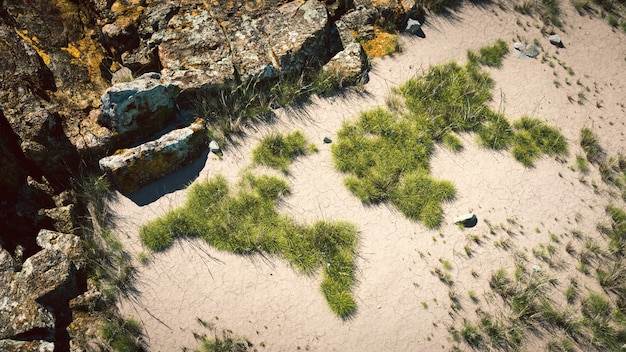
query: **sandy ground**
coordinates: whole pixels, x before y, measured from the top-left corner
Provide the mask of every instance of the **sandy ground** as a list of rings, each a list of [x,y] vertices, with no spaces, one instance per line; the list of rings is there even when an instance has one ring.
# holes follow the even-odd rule
[[[548,231],[562,236],[575,229],[594,236],[596,223],[604,218],[604,207],[611,201],[594,166],[586,176],[572,169],[576,154],[583,154],[578,144],[581,127],[592,127],[609,153],[624,152],[625,113],[623,108],[626,77],[626,34],[610,28],[604,21],[578,15],[568,2],[563,2],[564,31],[559,31],[566,47],[558,50],[539,32],[540,22],[506,8],[466,6],[446,17],[429,17],[423,29],[427,38],[401,37],[403,53],[376,60],[364,93],[322,100],[316,99],[303,112],[278,111],[277,123],[250,131],[238,146],[229,148],[221,160],[212,155],[135,193],[130,198],[120,195],[113,206],[118,218],[117,231],[127,250],[135,256],[144,251],[138,239],[138,226],[185,202],[185,190],[171,191],[189,180],[204,180],[220,173],[233,182],[251,162],[250,150],[270,131],[287,132],[300,129],[320,151],[295,163],[288,178],[293,192],[280,209],[305,223],[319,219],[344,220],[357,224],[360,230],[358,269],[358,283],[354,289],[359,311],[351,320],[343,321],[332,313],[319,290],[320,276],[300,276],[283,259],[259,256],[244,257],[218,251],[199,241],[180,240],[165,252],[151,255],[149,264],[139,265],[137,295],[119,303],[124,316],[139,318],[145,328],[150,351],[171,351],[198,347],[192,333],[207,333],[197,319],[248,338],[260,351],[286,351],[302,349],[317,351],[422,351],[449,350],[454,344],[447,329],[463,316],[450,313],[449,289],[431,273],[442,258],[451,262],[455,288],[468,315],[478,308],[485,310],[498,309],[489,294],[488,277],[495,269],[512,266],[512,252],[496,248],[494,241],[510,240],[513,247],[523,252],[550,241]],[[564,162],[545,157],[532,169],[525,168],[508,153],[496,153],[476,147],[474,135],[461,135],[465,149],[457,154],[438,147],[431,163],[434,176],[454,182],[458,198],[445,206],[446,220],[441,228],[434,232],[408,220],[390,206],[365,207],[343,187],[342,176],[333,167],[330,145],[321,143],[324,135],[334,136],[343,122],[372,107],[383,105],[390,89],[429,66],[453,59],[465,63],[466,50],[492,44],[499,37],[510,43],[519,39],[531,43],[537,37],[545,52],[555,56],[575,71],[572,77],[553,58],[554,68],[538,59],[523,60],[508,54],[501,69],[489,69],[496,82],[492,107],[502,110],[512,120],[531,114],[559,127],[569,142],[570,154]],[[453,216],[473,210],[480,220],[476,227],[463,230],[451,223]],[[502,230],[490,236],[488,224],[510,228],[511,235]],[[471,289],[481,298],[478,304],[470,302],[467,293]],[[582,104],[568,101],[568,95],[576,101],[581,90],[586,95]],[[472,234],[484,238],[481,246],[469,240]],[[463,247],[471,245],[474,255],[468,259]],[[601,191],[595,191],[591,181],[596,182]],[[563,277],[580,275],[568,271]],[[529,254],[529,266],[536,260]]]

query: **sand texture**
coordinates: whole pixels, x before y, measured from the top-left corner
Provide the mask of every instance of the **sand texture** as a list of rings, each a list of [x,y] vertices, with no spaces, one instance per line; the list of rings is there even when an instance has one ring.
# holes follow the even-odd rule
[[[558,31],[566,47],[557,50],[540,31],[540,20],[494,5],[483,7],[468,5],[444,17],[430,16],[423,28],[426,38],[401,36],[402,53],[374,61],[369,81],[361,91],[327,99],[313,98],[313,103],[298,111],[278,110],[275,123],[259,126],[226,150],[222,160],[211,154],[186,168],[127,197],[120,194],[112,205],[116,216],[116,230],[125,247],[135,257],[146,250],[137,238],[140,225],[185,202],[185,182],[206,180],[221,173],[232,183],[251,163],[251,150],[270,132],[302,131],[310,142],[317,144],[319,152],[295,161],[287,178],[292,190],[279,210],[306,224],[321,219],[350,221],[359,227],[356,288],[357,313],[345,322],[332,313],[319,289],[320,275],[306,276],[297,273],[285,260],[260,255],[240,256],[216,250],[199,240],[182,239],[164,252],[151,254],[148,264],[138,264],[137,293],[119,303],[124,316],[138,318],[147,333],[146,339],[151,351],[173,351],[198,347],[192,333],[207,333],[197,319],[248,338],[260,351],[294,351],[300,348],[315,351],[424,351],[449,350],[454,345],[448,329],[465,315],[472,317],[476,307],[486,311],[501,309],[489,297],[488,277],[496,268],[513,266],[512,251],[499,248],[492,243],[509,239],[512,247],[523,252],[549,240],[548,231],[560,235],[575,229],[597,237],[596,224],[605,217],[604,208],[610,201],[623,206],[620,199],[609,196],[594,165],[587,175],[573,169],[576,155],[584,155],[578,141],[581,127],[592,127],[608,154],[625,152],[626,35],[599,18],[580,16],[567,1],[562,4],[564,28]],[[432,65],[454,60],[465,64],[467,50],[493,44],[499,38],[505,40],[513,52],[513,42],[540,40],[542,54],[557,57],[575,72],[571,75],[557,63],[553,68],[537,59],[520,59],[509,53],[500,69],[487,69],[496,83],[491,107],[504,113],[510,121],[529,114],[559,128],[568,140],[570,154],[562,162],[545,156],[532,168],[526,168],[506,152],[496,152],[479,147],[473,134],[460,135],[465,149],[457,153],[438,146],[430,163],[433,176],[452,181],[457,189],[456,199],[444,205],[445,217],[442,227],[432,231],[407,219],[390,205],[365,206],[343,186],[343,176],[334,168],[330,145],[321,141],[326,134],[334,139],[343,122],[355,118],[361,111],[384,105],[391,89]],[[442,258],[453,264],[450,272],[465,312],[451,314],[449,290],[432,272]],[[452,222],[453,217],[472,211],[478,216],[478,226],[462,230]],[[542,350],[542,341],[528,341],[527,350]],[[482,299],[477,303],[470,302],[467,293],[471,289]],[[586,278],[573,268],[559,275]],[[510,228],[490,235],[490,225]],[[485,236],[480,245],[470,240],[471,235]],[[529,254],[529,266],[543,264]],[[471,247],[474,255],[468,259],[463,247]],[[580,104],[576,101],[582,89],[586,98]],[[568,257],[561,244],[558,254]]]

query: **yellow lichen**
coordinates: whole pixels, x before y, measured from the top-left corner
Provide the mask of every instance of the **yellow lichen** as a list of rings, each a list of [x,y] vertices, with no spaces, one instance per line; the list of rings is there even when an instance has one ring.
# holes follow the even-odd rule
[[[69,43],[67,47],[61,48],[63,50],[67,52],[72,56],[75,58],[79,58],[80,56],[80,51],[71,43]]]
[[[44,63],[46,66],[50,65],[51,61],[51,59],[49,55],[42,49],[38,47],[35,43],[35,41],[27,36],[28,32],[29,31],[25,30],[20,31],[16,29],[15,28],[16,33],[24,40],[33,47],[42,59]]]
[[[363,42],[362,45],[368,57],[381,57],[392,54],[399,51],[400,48],[398,42],[397,35],[389,33],[382,31],[380,28],[376,27],[375,28],[376,37],[371,40]]]

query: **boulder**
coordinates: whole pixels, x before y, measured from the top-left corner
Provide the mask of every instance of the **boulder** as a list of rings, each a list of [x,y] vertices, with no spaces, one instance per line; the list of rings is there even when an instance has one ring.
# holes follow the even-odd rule
[[[203,120],[198,119],[188,127],[174,130],[164,135],[159,139],[145,143],[133,148],[119,150],[113,155],[102,158],[99,162],[100,168],[108,174],[121,192],[125,194],[129,194],[145,185],[174,171],[198,157],[206,146],[207,133]]]
[[[111,130],[122,140],[129,140],[137,136],[145,136],[162,128],[165,123],[176,114],[176,99],[180,91],[179,87],[168,80],[164,79],[157,73],[147,73],[130,82],[119,83],[106,90],[101,99],[102,104],[98,121],[104,126]]]
[[[68,204],[70,205],[63,206],[47,209],[40,209],[38,213],[42,216],[49,218],[52,222],[53,227],[58,231],[69,233],[74,232],[77,228],[75,219],[77,218],[74,204]]]
[[[374,30],[374,25],[379,17],[378,11],[375,8],[362,6],[359,6],[355,9],[348,12],[341,17],[341,21],[345,23],[350,30],[356,33],[357,40],[370,40],[375,38],[376,34]]]
[[[540,52],[538,48],[535,46],[531,44],[526,44],[518,42],[516,42],[515,44],[514,42],[514,47],[516,54],[517,58],[534,58],[538,56]]]
[[[468,213],[455,217],[453,220],[454,223],[463,225],[465,227],[471,227],[475,226],[477,222],[477,218],[475,214],[473,213]]]
[[[561,48],[565,47],[564,46],[560,37],[558,34],[553,34],[555,35],[551,35],[549,38],[550,43],[555,46]]]
[[[334,56],[328,63],[323,66],[323,71],[331,73],[338,78],[341,86],[347,86],[365,82],[367,77],[368,61],[367,57],[360,43],[356,43],[349,44],[345,49]]]
[[[213,140],[211,140],[209,144],[209,149],[212,153],[217,154],[221,152],[221,149],[217,141]]]

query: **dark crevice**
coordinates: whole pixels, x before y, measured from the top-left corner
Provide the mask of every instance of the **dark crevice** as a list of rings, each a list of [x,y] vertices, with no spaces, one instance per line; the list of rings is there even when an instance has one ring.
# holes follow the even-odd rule
[[[45,328],[38,327],[30,330],[10,337],[10,339],[20,341],[26,341],[41,340],[50,342],[54,342],[54,337],[51,331]]]

